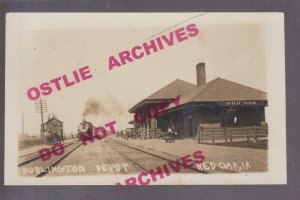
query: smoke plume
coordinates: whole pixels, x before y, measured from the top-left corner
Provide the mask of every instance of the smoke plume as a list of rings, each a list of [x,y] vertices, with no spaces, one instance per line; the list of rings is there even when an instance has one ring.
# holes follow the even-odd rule
[[[84,118],[85,117],[89,115],[96,115],[101,114],[99,113],[105,114],[107,113],[104,107],[102,107],[101,103],[98,101],[94,99],[89,99],[86,103],[85,105],[85,109],[83,113]]]
[[[99,114],[108,116],[112,116],[116,117],[118,115],[123,114],[125,110],[121,102],[116,98],[112,95],[108,94],[108,95],[100,100],[99,100],[92,98],[88,99],[88,100],[85,105],[85,110],[84,108],[83,116],[84,118],[90,115],[94,115],[95,116],[99,115]]]

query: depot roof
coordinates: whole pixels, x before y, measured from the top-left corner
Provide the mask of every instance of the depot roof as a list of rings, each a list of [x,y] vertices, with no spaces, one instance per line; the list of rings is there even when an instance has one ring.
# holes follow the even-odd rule
[[[211,102],[234,101],[245,101],[250,100],[263,101],[267,101],[267,93],[244,85],[227,80],[218,77],[215,79],[200,86],[195,85],[179,79],[177,79],[168,85],[159,90],[143,100],[138,103],[129,110],[130,114],[139,110],[143,107],[153,103],[157,103],[165,101],[170,101],[175,99],[180,94],[180,105],[193,102]]]

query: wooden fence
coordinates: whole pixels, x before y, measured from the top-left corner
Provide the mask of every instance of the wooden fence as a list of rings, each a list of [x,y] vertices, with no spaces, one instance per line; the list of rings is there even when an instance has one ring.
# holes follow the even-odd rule
[[[256,142],[260,139],[262,138],[266,138],[268,135],[268,128],[266,127],[259,127],[253,126],[255,127],[230,127],[226,128],[222,127],[218,128],[200,128],[198,131],[196,138],[198,141],[198,143],[228,143],[245,141],[249,141],[251,140]]]

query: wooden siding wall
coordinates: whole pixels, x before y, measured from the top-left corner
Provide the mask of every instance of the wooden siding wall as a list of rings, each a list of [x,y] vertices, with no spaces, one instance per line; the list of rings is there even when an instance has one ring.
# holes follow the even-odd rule
[[[237,108],[235,114],[230,113],[228,114],[224,109],[202,108],[181,110],[180,112],[178,111],[160,116],[157,118],[158,122],[157,123],[157,127],[163,131],[167,131],[168,127],[175,127],[175,131],[179,132],[179,137],[182,138],[191,137],[195,137],[197,133],[199,124],[219,124],[223,127],[233,127],[256,126],[260,126],[261,122],[265,120],[264,107],[240,107],[242,108]],[[238,116],[238,124],[229,124],[228,120],[233,121],[233,116]],[[189,135],[189,119],[192,120],[192,136]],[[155,128],[153,125],[151,128]],[[226,120],[223,119],[227,118],[227,122]]]

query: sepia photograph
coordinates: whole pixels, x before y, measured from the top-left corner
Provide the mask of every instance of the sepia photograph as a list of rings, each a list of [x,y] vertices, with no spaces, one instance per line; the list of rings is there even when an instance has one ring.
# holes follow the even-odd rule
[[[66,184],[79,185],[96,184],[121,186],[129,185],[266,184],[286,184],[285,111],[284,26],[283,13],[14,13],[6,13],[5,134],[5,185],[61,185]]]

